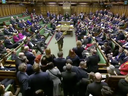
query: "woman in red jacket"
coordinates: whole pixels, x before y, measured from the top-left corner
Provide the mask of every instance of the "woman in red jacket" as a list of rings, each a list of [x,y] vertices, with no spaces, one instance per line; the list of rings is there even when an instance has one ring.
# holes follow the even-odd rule
[[[119,68],[120,74],[125,75],[127,75],[128,73],[128,61],[126,61],[126,62],[122,64]]]

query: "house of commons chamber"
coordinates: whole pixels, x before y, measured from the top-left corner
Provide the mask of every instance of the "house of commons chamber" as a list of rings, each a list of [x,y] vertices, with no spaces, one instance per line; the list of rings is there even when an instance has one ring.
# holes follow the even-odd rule
[[[128,96],[128,0],[0,0],[0,96]]]

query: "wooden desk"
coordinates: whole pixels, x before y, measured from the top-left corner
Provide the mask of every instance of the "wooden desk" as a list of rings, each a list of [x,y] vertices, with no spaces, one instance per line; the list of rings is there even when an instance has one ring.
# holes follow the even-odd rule
[[[59,21],[58,23],[62,25],[66,24],[69,25],[73,24],[73,22],[71,21]]]
[[[65,35],[69,35],[73,36],[73,33],[74,29],[73,25],[69,25],[65,24],[64,25],[60,25],[56,26],[56,31],[61,30],[63,32],[65,32],[66,30],[67,34]]]

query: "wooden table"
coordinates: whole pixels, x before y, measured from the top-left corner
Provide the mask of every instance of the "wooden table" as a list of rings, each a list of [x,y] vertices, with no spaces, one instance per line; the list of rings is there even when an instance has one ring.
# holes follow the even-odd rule
[[[59,21],[59,24],[64,25],[65,24],[70,25],[74,23],[71,21]]]
[[[66,35],[70,35],[73,36],[74,26],[72,25],[63,24],[65,25],[60,25],[56,26],[56,31],[61,30],[62,32],[66,32]]]

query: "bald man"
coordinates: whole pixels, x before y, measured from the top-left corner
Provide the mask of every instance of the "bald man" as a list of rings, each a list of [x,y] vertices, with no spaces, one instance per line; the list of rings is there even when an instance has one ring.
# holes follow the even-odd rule
[[[101,92],[102,86],[107,86],[109,85],[105,82],[101,82],[102,78],[102,76],[98,71],[96,74],[95,72],[95,77],[94,82],[88,85],[87,88],[86,92],[86,96],[90,96],[88,95],[90,94],[94,96],[102,96]]]

